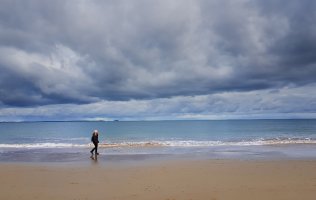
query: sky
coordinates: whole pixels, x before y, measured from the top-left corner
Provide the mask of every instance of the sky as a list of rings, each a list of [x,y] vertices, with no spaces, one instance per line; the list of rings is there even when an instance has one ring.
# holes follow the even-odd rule
[[[316,118],[316,1],[312,0],[131,0],[27,0],[0,0],[0,121],[73,120],[171,120],[210,119],[265,119]]]

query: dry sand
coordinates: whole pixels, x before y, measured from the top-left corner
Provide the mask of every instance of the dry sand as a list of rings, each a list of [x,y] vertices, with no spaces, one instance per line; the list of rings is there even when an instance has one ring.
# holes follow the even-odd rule
[[[204,161],[178,161],[154,163],[141,165],[127,165],[123,163],[109,166],[102,165],[80,166],[61,166],[10,164],[0,164],[0,199],[6,200],[15,199],[23,200],[34,199],[75,199],[79,200],[90,199],[106,199],[110,200],[121,199],[131,200],[135,199],[146,200],[156,199],[163,200],[170,200],[177,199],[181,200],[198,199],[205,200],[226,199],[243,200],[247,199],[282,200],[316,200],[316,161],[247,161],[225,160],[206,160]]]

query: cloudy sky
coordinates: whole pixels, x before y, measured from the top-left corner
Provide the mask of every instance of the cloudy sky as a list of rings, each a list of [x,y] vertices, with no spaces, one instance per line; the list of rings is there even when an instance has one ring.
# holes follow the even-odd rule
[[[91,120],[95,119],[114,120],[205,119],[239,119],[278,118],[316,118],[316,1],[312,0],[148,0],[46,0],[30,0],[26,1],[0,0],[0,121],[41,120]]]

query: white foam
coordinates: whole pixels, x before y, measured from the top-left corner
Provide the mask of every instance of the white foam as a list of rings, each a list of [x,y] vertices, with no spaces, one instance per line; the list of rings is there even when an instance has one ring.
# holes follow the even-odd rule
[[[184,140],[157,141],[148,141],[130,142],[108,143],[100,143],[99,148],[117,148],[136,147],[140,147],[138,148],[145,147],[205,147],[228,146],[245,146],[280,145],[303,144],[316,144],[316,140],[308,138],[300,139],[291,138],[283,139],[275,138],[277,139],[264,139],[249,141],[238,141],[234,142],[230,141],[206,141]],[[26,144],[0,144],[0,148],[68,148],[89,147],[93,146],[91,143],[87,144],[62,143],[28,143]]]
[[[252,146],[273,145],[295,144],[316,144],[316,140],[312,140],[308,138],[304,139],[281,139],[283,140],[277,139],[266,140],[262,139],[261,140],[245,141],[229,142],[225,141],[205,141],[185,140],[181,141],[177,140],[173,141],[156,141],[136,142],[132,142],[112,143],[102,144],[99,146],[104,147],[109,147],[107,148],[114,147],[153,147],[157,146],[174,147],[203,147],[224,146]]]
[[[79,147],[85,147],[89,145],[76,144],[64,143],[36,143],[30,144],[32,143],[28,143],[26,144],[0,144],[0,148],[62,148]]]

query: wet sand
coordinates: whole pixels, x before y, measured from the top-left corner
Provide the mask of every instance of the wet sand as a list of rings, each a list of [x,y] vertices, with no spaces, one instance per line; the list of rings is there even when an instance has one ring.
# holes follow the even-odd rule
[[[316,195],[316,161],[300,160],[288,161],[284,160],[274,161],[261,160],[257,161],[220,160],[186,161],[165,161],[131,165],[124,162],[110,165],[95,164],[80,166],[76,164],[51,165],[47,164],[0,164],[0,199],[23,199],[27,200],[40,199],[74,199],[78,200],[95,199],[125,200],[129,199],[152,200],[184,200],[195,199],[207,200],[232,199],[281,200],[295,200],[300,199],[304,200],[315,199]]]

